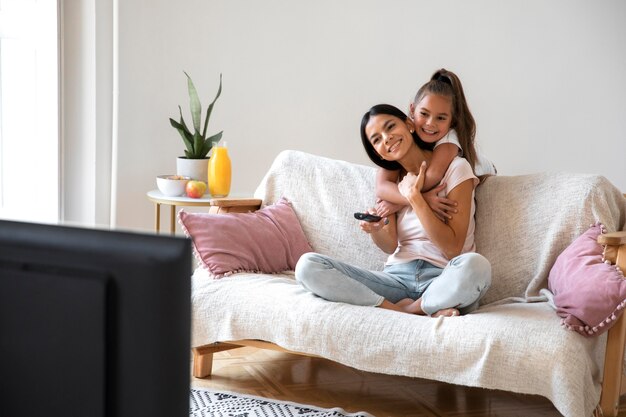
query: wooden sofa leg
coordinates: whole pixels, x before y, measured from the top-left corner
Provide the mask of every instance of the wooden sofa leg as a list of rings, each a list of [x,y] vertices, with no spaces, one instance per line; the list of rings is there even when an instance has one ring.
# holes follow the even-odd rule
[[[624,355],[624,341],[626,337],[626,320],[623,313],[616,324],[609,330],[605,358],[604,376],[602,386],[602,391],[600,403],[601,408],[605,417],[613,417],[617,416],[622,384],[622,367]]]
[[[204,378],[211,375],[212,371],[213,353],[207,353],[203,354],[198,352],[197,349],[193,349],[194,356],[193,357],[193,376],[196,378]]]
[[[625,314],[622,314],[618,320],[608,333],[605,357],[604,368],[600,406],[605,417],[615,417],[618,413],[619,402],[622,391],[623,379],[623,368],[626,338],[626,323]],[[618,266],[622,272],[626,273],[626,233],[622,231],[602,235],[597,239],[600,244],[606,245],[605,250],[604,257],[612,263]]]
[[[217,342],[213,344],[192,348],[193,356],[193,376],[197,378],[204,378],[210,376],[212,372],[213,354],[221,351],[228,350],[240,347],[240,346],[224,343]]]

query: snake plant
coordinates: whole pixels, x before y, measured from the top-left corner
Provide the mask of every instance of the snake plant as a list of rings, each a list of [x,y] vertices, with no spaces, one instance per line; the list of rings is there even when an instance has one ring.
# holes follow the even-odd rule
[[[179,104],[180,119],[180,123],[170,117],[170,123],[179,133],[182,138],[185,145],[185,156],[189,159],[201,159],[205,158],[211,149],[213,142],[217,142],[221,139],[223,131],[209,137],[207,137],[207,130],[210,118],[214,105],[221,93],[222,89],[222,76],[220,73],[220,82],[217,94],[207,109],[204,124],[201,131],[201,112],[202,114],[201,104],[194,84],[190,76],[185,72],[187,77],[188,91],[190,102],[190,108],[193,125],[193,133],[190,131],[183,118],[181,106]]]

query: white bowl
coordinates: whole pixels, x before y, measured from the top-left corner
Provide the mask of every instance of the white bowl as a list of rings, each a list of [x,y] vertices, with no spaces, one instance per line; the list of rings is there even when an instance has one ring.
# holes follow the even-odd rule
[[[158,188],[164,196],[180,196],[185,193],[185,189],[187,182],[191,179],[190,177],[175,175],[159,175],[156,180]]]

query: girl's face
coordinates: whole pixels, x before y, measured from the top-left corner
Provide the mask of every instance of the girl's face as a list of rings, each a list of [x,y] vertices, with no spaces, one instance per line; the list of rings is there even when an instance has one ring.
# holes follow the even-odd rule
[[[384,160],[395,161],[399,160],[404,156],[414,143],[411,132],[413,123],[409,120],[402,120],[394,116],[385,114],[380,114],[371,117],[365,127],[365,134],[375,150]]]
[[[411,103],[410,109],[413,116],[415,130],[420,138],[427,143],[433,143],[439,140],[447,134],[450,129],[452,118],[452,103],[450,98],[440,95],[426,94],[418,104]]]

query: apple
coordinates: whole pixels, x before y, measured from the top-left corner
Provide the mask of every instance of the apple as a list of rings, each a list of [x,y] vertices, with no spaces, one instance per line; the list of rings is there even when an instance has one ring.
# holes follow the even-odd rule
[[[191,180],[186,183],[185,189],[186,195],[191,198],[201,198],[204,194],[206,192],[207,186],[205,182],[197,180]]]

